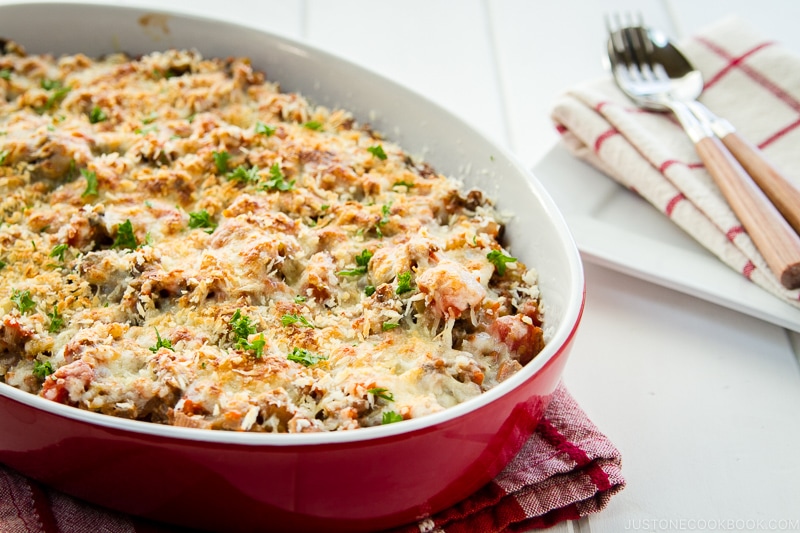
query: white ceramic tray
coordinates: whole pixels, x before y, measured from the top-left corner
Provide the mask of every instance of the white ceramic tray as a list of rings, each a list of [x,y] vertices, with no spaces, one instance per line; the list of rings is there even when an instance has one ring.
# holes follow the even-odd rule
[[[534,168],[534,173],[553,197],[566,219],[584,259],[718,304],[764,320],[800,333],[800,310],[770,294],[728,267],[676,226],[644,200],[572,155],[564,146],[556,144]]]

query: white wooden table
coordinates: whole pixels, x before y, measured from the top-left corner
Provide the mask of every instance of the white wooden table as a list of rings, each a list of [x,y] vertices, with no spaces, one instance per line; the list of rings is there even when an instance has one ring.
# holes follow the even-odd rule
[[[587,307],[564,381],[594,421],[621,449],[627,486],[603,512],[577,522],[559,525],[553,531],[607,532],[634,531],[800,530],[800,461],[796,452],[800,438],[800,371],[797,358],[800,336],[771,324],[587,262]],[[676,37],[683,37],[728,14],[736,13],[751,21],[755,28],[800,53],[800,2],[788,0],[645,0],[562,0],[558,2],[523,0],[408,0],[388,3],[363,0],[251,0],[118,1],[126,5],[178,8],[258,27],[319,46],[408,86],[455,113],[516,154],[531,169],[560,142],[549,118],[550,105],[557,94],[574,83],[605,75],[601,62],[605,36],[603,15],[616,10],[640,12],[647,22]]]

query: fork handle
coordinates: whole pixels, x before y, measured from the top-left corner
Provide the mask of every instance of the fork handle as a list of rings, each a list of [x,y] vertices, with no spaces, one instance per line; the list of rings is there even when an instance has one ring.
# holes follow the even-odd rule
[[[764,155],[760,150],[734,131],[720,138],[723,143],[741,164],[798,234],[800,234],[800,190],[783,175]]]
[[[766,261],[786,289],[800,288],[800,238],[771,202],[717,137],[709,136],[694,142],[697,152],[728,202]]]
[[[769,161],[763,152],[739,134],[732,124],[717,116],[704,105],[697,101],[689,102],[690,109],[699,120],[707,122],[712,130],[716,134],[786,219],[796,232],[800,235],[800,188],[793,183]]]

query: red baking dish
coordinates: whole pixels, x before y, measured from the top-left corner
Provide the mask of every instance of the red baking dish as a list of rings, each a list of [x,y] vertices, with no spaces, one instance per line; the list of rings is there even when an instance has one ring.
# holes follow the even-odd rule
[[[496,200],[497,207],[514,215],[506,227],[507,246],[528,265],[537,268],[545,319],[547,347],[518,373],[482,395],[444,411],[402,423],[350,431],[308,434],[259,434],[201,430],[125,420],[57,404],[0,383],[0,461],[23,474],[66,493],[109,508],[173,524],[217,531],[363,531],[387,528],[416,520],[456,503],[492,479],[516,453],[534,429],[560,379],[584,306],[584,281],[580,257],[561,214],[541,184],[508,153],[435,104],[386,79],[308,45],[246,27],[181,14],[89,3],[29,3],[0,6],[0,36],[20,43],[31,53],[84,53],[91,56],[122,50],[134,55],[167,48],[195,48],[208,57],[246,56],[285,90],[301,92],[315,103],[347,109],[411,153],[425,153],[425,160],[442,173],[462,179],[467,187],[478,186]],[[155,17],[159,25],[146,24]]]

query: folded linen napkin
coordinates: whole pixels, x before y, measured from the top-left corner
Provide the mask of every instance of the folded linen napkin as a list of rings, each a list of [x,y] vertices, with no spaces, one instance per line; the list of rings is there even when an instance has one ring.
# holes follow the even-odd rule
[[[555,102],[551,115],[567,147],[576,155],[642,196],[726,264],[771,293],[796,307],[800,307],[800,290],[786,290],[769,268],[705,169],[691,142],[671,114],[647,111],[638,108],[617,88],[610,74],[604,78],[588,82],[569,90]],[[742,135],[760,148],[775,165],[796,184],[800,184],[800,59],[774,42],[764,39],[736,17],[729,17],[711,26],[680,44],[682,51],[703,74],[705,88],[699,100],[733,124]]]
[[[565,520],[577,519],[605,508],[611,496],[624,488],[619,451],[591,422],[562,384],[557,390],[537,429],[519,453],[495,479],[468,499],[422,522],[396,530],[414,532],[513,532],[547,527]],[[93,533],[100,530],[109,533],[166,533],[180,530],[95,507],[44,487],[0,465],[0,533]]]

